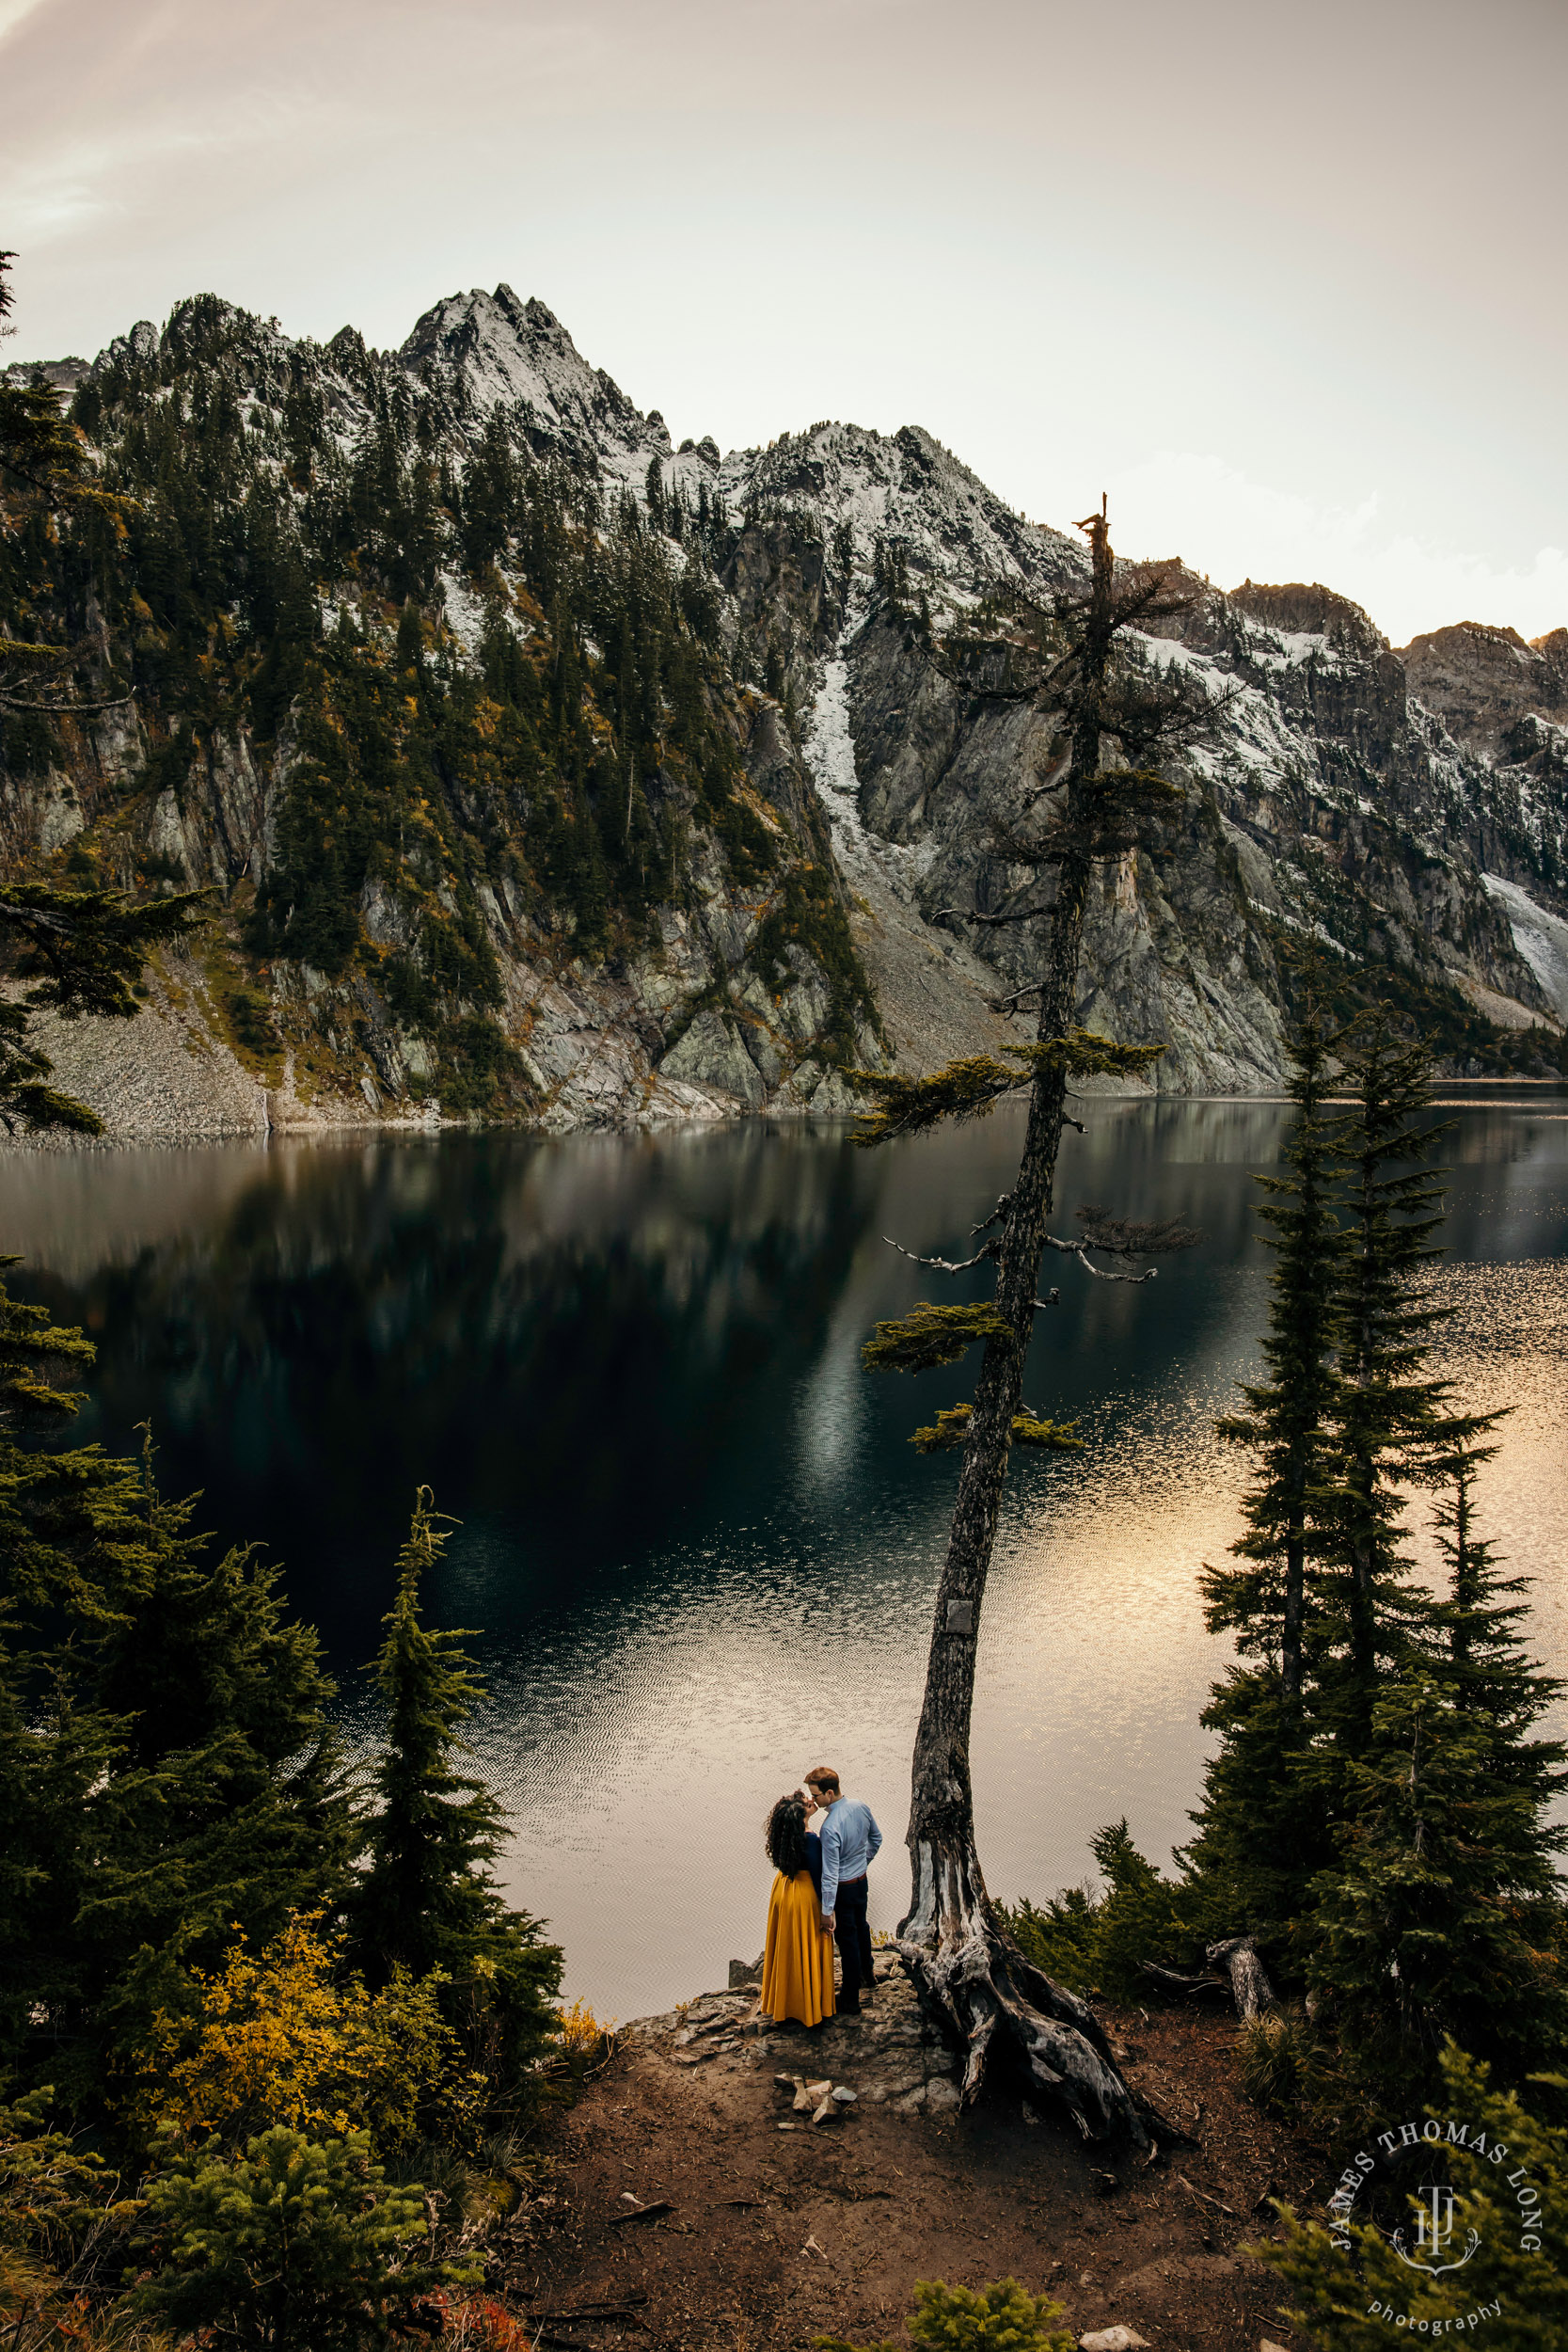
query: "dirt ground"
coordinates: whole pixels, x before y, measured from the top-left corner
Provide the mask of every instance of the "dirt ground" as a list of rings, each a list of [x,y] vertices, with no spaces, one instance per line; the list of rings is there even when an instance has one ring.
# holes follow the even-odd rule
[[[1239,2249],[1275,2226],[1267,2198],[1307,2201],[1319,2169],[1315,2155],[1241,2096],[1232,2061],[1235,2022],[1212,2013],[1099,2010],[1134,2085],[1189,2137],[1144,2159],[1084,2146],[1075,2131],[999,2092],[958,2113],[953,2056],[923,2025],[910,1986],[894,1969],[862,2020],[837,2020],[810,2034],[758,2026],[754,1993],[716,1994],[627,2030],[617,2057],[557,2129],[558,2177],[541,2236],[506,2284],[544,2345],[781,2352],[830,2333],[866,2342],[899,2335],[918,2279],[978,2284],[1008,2274],[1059,2300],[1075,2335],[1123,2324],[1157,2352],[1259,2352],[1263,2343],[1291,2346],[1270,2274]],[[794,2106],[796,2075],[856,2091],[819,2125]]]

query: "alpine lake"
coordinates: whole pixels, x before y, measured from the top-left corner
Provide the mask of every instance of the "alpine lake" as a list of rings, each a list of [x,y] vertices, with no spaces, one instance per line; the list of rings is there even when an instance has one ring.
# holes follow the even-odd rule
[[[566,1992],[624,2021],[724,1981],[726,1962],[760,1949],[770,1876],[760,1832],[771,1800],[821,1761],[874,1806],[887,1841],[872,1875],[872,1925],[891,1929],[905,1904],[907,1773],[957,1464],[915,1453],[909,1433],[971,1391],[964,1364],[915,1379],[865,1373],[859,1351],[874,1324],[920,1299],[983,1296],[984,1279],[926,1271],[891,1248],[959,1258],[1017,1166],[1018,1115],[863,1153],[840,1125],[758,1122],[627,1135],[426,1134],[154,1151],[13,1152],[0,1157],[0,1247],[25,1261],[7,1279],[97,1342],[89,1399],[71,1436],[130,1451],[150,1421],[166,1492],[202,1490],[197,1523],[281,1561],[292,1603],[321,1629],[353,1741],[375,1738],[367,1677],[417,1484],[459,1523],[424,1597],[434,1622],[470,1629],[488,1691],[472,1726],[474,1767],[502,1796],[513,1823],[504,1883],[566,1947]],[[1071,1259],[1046,1260],[1060,1303],[1038,1316],[1024,1393],[1036,1410],[1079,1422],[1081,1455],[1016,1456],[979,1640],[974,1764],[981,1854],[993,1893],[1039,1899],[1091,1875],[1090,1834],[1125,1814],[1141,1848],[1163,1863],[1184,1836],[1208,1743],[1198,1715],[1228,1649],[1204,1630],[1196,1579],[1236,1535],[1246,1461],[1214,1429],[1257,1365],[1269,1293],[1252,1173],[1275,1168],[1291,1111],[1277,1100],[1092,1100],[1063,1151],[1054,1232],[1071,1232],[1078,1205],[1191,1222],[1205,1238],[1139,1286],[1093,1279]],[[1435,1366],[1470,1407],[1510,1410],[1480,1485],[1485,1530],[1530,1578],[1534,1655],[1568,1675],[1568,1088],[1496,1084],[1443,1089],[1449,1212]],[[1426,1501],[1410,1517],[1413,1556],[1433,1570]]]

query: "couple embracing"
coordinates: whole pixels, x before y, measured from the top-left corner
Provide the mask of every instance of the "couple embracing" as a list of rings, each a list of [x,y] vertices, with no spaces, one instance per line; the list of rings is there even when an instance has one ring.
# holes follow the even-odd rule
[[[835,1935],[842,1963],[842,1985],[835,2013],[854,2016],[870,1997],[874,1974],[867,1916],[868,1869],[883,1840],[868,1805],[842,1795],[838,1772],[820,1766],[806,1774],[802,1788],[779,1799],[768,1815],[764,1836],[776,1871],[768,1918],[760,2007],[775,2022],[793,2020],[811,2029],[835,2014],[832,1954]],[[819,1828],[807,1827],[819,1815]]]

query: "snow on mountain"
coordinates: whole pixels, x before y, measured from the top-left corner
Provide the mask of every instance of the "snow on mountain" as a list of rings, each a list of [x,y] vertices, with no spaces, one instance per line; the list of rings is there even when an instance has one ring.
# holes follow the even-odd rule
[[[1396,653],[1363,611],[1322,585],[1244,583],[1227,596],[1188,575],[1194,611],[1142,644],[1148,661],[1182,660],[1234,695],[1215,741],[1191,755],[1192,816],[1165,861],[1123,860],[1089,926],[1085,1002],[1122,1035],[1168,1037],[1162,1085],[1228,1088],[1271,1083],[1280,1071],[1276,930],[1319,937],[1352,963],[1382,962],[1519,1025],[1561,1016],[1550,898],[1568,843],[1568,631],[1528,648],[1513,633],[1462,626]],[[423,315],[398,358],[472,421],[505,408],[527,439],[641,496],[652,459],[666,491],[721,497],[740,537],[723,573],[738,625],[784,628],[797,700],[808,712],[801,739],[847,880],[881,910],[861,942],[873,967],[923,932],[948,973],[962,964],[966,1007],[990,969],[1013,985],[1031,977],[1036,946],[1016,931],[963,930],[942,909],[989,903],[1018,883],[985,855],[986,820],[1014,802],[1040,750],[1036,714],[958,709],[903,614],[921,607],[935,627],[1003,581],[1044,597],[1084,577],[1082,542],[1017,514],[926,430],[908,424],[891,436],[834,421],[721,457],[710,440],[673,449],[661,415],[642,415],[604,371],[590,366],[550,310],[504,287],[449,297]],[[867,577],[875,558],[896,587],[879,596]]]
[[[523,303],[504,282],[490,295],[480,290],[447,297],[421,316],[398,355],[404,368],[425,381],[456,392],[467,413],[483,421],[499,408],[513,408],[529,438],[560,443],[566,453],[621,479],[641,481],[650,458],[669,454],[669,435],[657,412],[645,418],[608,374],[588,365],[559,319],[536,297]]]
[[[922,428],[907,425],[890,437],[856,425],[830,422],[798,436],[785,435],[765,451],[739,451],[725,457],[718,478],[732,506],[786,513],[813,521],[827,534],[845,525],[853,532],[857,550],[867,555],[876,540],[909,561],[912,584],[958,604],[968,603],[988,583],[1008,580],[1043,591],[1064,583],[1084,569],[1081,547],[1059,532],[1026,521],[996,498],[971,470]]]
[[[346,458],[396,394],[459,473],[482,431],[499,416],[517,449],[562,460],[587,484],[636,499],[647,516],[651,468],[669,511],[703,516],[731,655],[781,768],[814,783],[889,1029],[909,1064],[1010,1034],[985,999],[1034,977],[1041,947],[1030,930],[966,926],[961,912],[1013,903],[1028,882],[988,850],[991,819],[1013,812],[1049,748],[1050,723],[1035,709],[957,695],[930,654],[949,620],[1002,583],[1043,598],[1085,578],[1082,540],[1020,516],[927,431],[830,421],[722,456],[710,438],[673,447],[659,412],[641,413],[543,302],[501,286],[450,294],[425,312],[397,353],[374,354],[351,328],[316,346],[205,297],[176,311],[163,336],[144,321],[103,355],[146,367],[225,322],[245,421],[281,449],[289,400],[309,385]],[[1453,1068],[1473,1009],[1556,1047],[1568,998],[1568,629],[1527,644],[1514,632],[1465,622],[1395,650],[1360,609],[1320,583],[1244,583],[1227,595],[1185,573],[1191,610],[1133,643],[1135,660],[1187,665],[1231,698],[1215,736],[1186,762],[1187,801],[1155,856],[1131,855],[1106,869],[1087,924],[1082,1018],[1129,1040],[1167,1041],[1156,1083],[1179,1089],[1241,1089],[1276,1084],[1281,1069],[1281,952],[1291,938],[1323,942],[1351,972],[1386,970],[1401,1002],[1437,1023]],[[462,644],[477,644],[483,607],[449,562],[440,591]],[[689,529],[669,550],[674,568],[694,560]],[[697,1067],[696,1024],[679,1050]]]
[[[1537,903],[1518,883],[1497,875],[1483,872],[1481,879],[1488,892],[1504,907],[1520,954],[1535,975],[1559,1021],[1568,1025],[1568,920]]]

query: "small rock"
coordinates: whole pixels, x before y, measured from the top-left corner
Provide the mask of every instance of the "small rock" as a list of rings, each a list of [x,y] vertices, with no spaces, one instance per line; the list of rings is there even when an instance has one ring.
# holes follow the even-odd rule
[[[808,2112],[817,2106],[830,2096],[832,2087],[830,2079],[809,2084],[796,2078],[798,2086],[793,2105],[795,2112]]]
[[[1265,2338],[1260,2340],[1259,2346],[1259,2352],[1286,2352],[1286,2348],[1280,2345],[1272,2340]]]
[[[858,2095],[854,2090],[847,2086],[839,2085],[834,2087],[832,2095],[832,2099],[842,2105],[855,2104]]]
[[[773,2078],[776,2085],[782,2089],[792,2090],[800,2087],[803,2079],[802,2077],[783,2073],[776,2073]]]
[[[827,2121],[835,2119],[841,2111],[831,2096],[824,2098],[811,2117],[812,2126],[817,2126]]]
[[[1147,2352],[1148,2340],[1132,2328],[1119,2323],[1103,2329],[1088,2332],[1079,2339],[1080,2352]]]
[[[791,2122],[781,2122],[775,2128],[780,2132],[796,2132],[800,2127]]]

